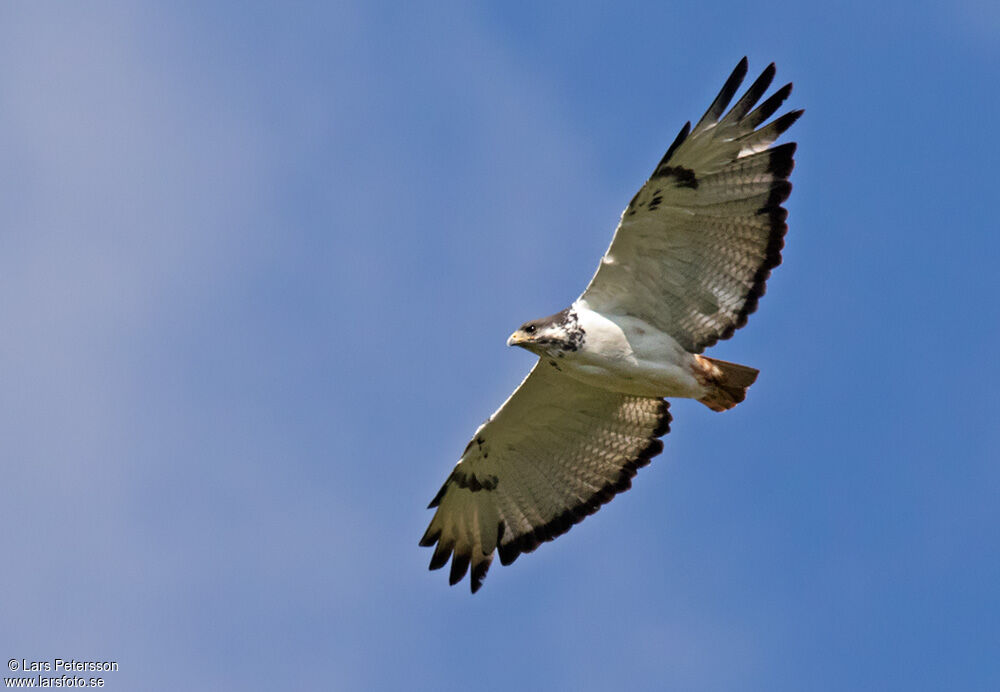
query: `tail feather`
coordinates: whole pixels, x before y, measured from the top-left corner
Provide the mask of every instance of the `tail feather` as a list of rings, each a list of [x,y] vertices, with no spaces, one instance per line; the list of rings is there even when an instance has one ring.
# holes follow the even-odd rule
[[[704,384],[710,391],[698,400],[714,411],[724,411],[732,408],[745,399],[746,391],[754,382],[759,374],[759,370],[746,366],[703,356],[697,356],[699,364],[703,367]]]

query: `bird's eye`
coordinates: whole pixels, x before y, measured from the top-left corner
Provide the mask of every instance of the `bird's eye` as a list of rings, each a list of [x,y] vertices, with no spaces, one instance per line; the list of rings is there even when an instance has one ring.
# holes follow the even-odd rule
[[[525,333],[530,334],[534,334],[536,330],[536,326],[534,325],[528,325],[524,327],[524,329]]]

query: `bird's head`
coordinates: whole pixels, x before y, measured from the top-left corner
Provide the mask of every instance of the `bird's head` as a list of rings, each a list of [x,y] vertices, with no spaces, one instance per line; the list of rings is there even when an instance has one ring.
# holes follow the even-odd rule
[[[548,342],[553,336],[551,327],[547,327],[542,324],[543,320],[536,320],[525,323],[520,327],[507,339],[507,346],[519,346],[528,350],[534,351],[538,346],[542,345],[542,341]]]
[[[583,339],[583,330],[578,326],[576,316],[570,309],[551,316],[527,322],[517,329],[509,338],[507,342],[508,346],[519,346],[539,355],[549,352],[558,351],[575,351],[579,349]]]

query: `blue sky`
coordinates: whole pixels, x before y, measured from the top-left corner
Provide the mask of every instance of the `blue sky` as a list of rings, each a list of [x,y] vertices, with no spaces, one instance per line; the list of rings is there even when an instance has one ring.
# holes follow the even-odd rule
[[[997,414],[1000,230],[995,213],[1000,71],[1000,9],[984,0],[948,3],[396,3],[5,3],[0,10],[0,515],[4,541],[1,653],[9,658],[118,660],[107,689],[360,689],[691,690],[997,689],[1000,685],[1000,419]],[[479,595],[425,570],[431,552],[416,545],[431,515],[425,509],[477,425],[505,398],[531,365],[531,355],[504,345],[513,326],[565,307],[587,282],[622,210],[684,122],[699,117],[743,54],[755,75],[773,60],[806,114],[788,134],[799,143],[784,260],[749,326],[710,353],[763,371],[745,403],[725,415],[679,401],[664,449],[627,492],[565,536],[506,568],[495,565]]]

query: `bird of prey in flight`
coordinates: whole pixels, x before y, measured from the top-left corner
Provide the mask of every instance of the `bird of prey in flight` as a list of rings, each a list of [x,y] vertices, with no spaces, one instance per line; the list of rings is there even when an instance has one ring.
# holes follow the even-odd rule
[[[437,509],[419,545],[434,548],[430,569],[442,568],[451,557],[450,584],[458,583],[471,568],[471,592],[479,590],[496,551],[503,565],[565,532],[630,486],[637,470],[662,451],[671,418],[665,397],[692,398],[719,412],[741,403],[758,370],[700,355],[706,348],[732,336],[756,308],[771,270],[780,263],[787,213],[782,204],[790,195],[795,143],[773,144],[801,116],[802,110],[790,111],[766,123],[792,91],[790,82],[758,105],[776,73],[772,62],[727,112],[749,65],[743,57],[697,125],[686,124],[622,214],[611,243],[587,289],[569,307],[551,316],[526,322],[507,341],[540,357],[518,388],[478,430],[429,507]]]

